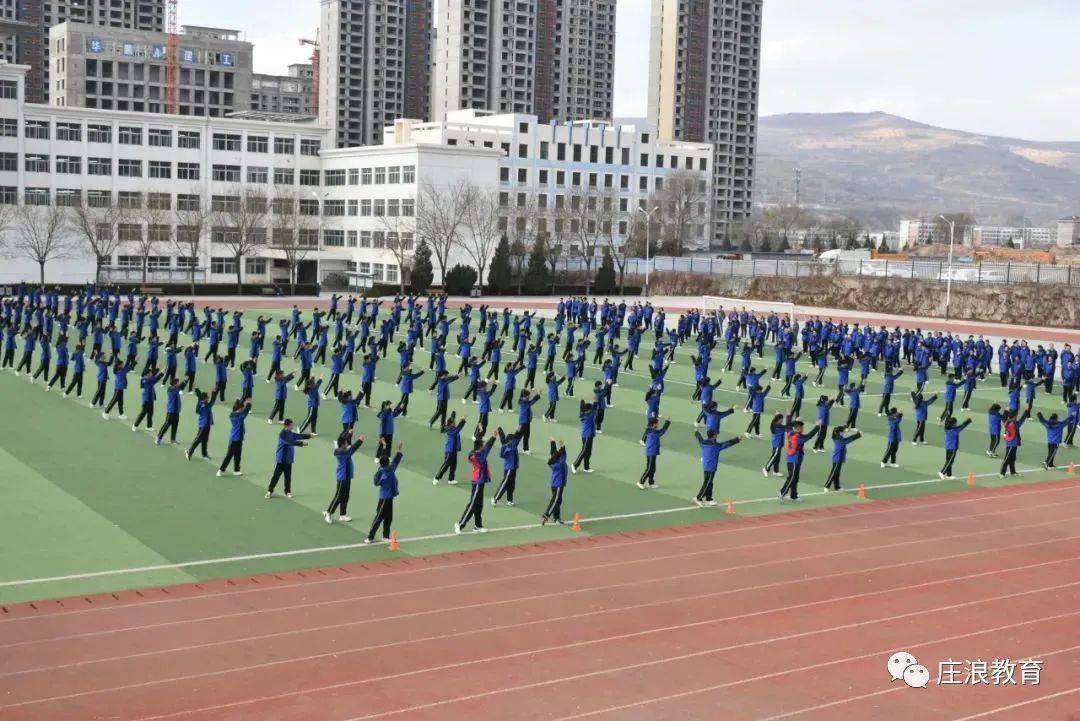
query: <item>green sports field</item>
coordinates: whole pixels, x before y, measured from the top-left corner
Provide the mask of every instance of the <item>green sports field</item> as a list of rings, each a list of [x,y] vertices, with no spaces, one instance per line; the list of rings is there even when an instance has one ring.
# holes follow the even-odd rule
[[[148,431],[132,432],[130,424],[138,410],[138,383],[126,393],[128,421],[104,420],[87,404],[95,383],[90,365],[82,399],[64,398],[9,372],[0,373],[0,488],[4,500],[0,530],[0,603],[382,559],[393,554],[384,546],[362,546],[374,505],[372,445],[359,451],[351,505],[352,524],[325,525],[321,515],[334,490],[332,446],[340,408],[334,400],[323,401],[319,436],[297,452],[293,499],[264,500],[278,427],[265,423],[273,386],[258,380],[244,450],[243,477],[214,476],[227,444],[227,407],[218,404],[210,446],[213,463],[183,457],[195,429],[193,396],[185,396],[178,445],[155,446]],[[692,424],[699,406],[692,401],[691,344],[678,351],[661,408],[673,423],[664,440],[655,489],[642,491],[635,486],[643,465],[644,392],[648,384],[645,358],[639,356],[637,373],[623,371],[592,459],[596,473],[571,475],[563,511],[565,519],[580,513],[588,534],[728,518],[723,507],[700,509],[691,503],[702,476]],[[576,387],[578,398],[559,401],[559,423],[542,424],[543,399],[536,409],[532,456],[523,455],[515,507],[484,508],[489,534],[452,534],[466,498],[469,483],[431,485],[442,456],[442,436],[426,427],[435,402],[427,391],[432,373],[418,380],[408,418],[399,419],[396,438],[406,445],[395,524],[402,540],[401,555],[421,555],[571,536],[572,528],[537,525],[549,493],[545,462],[548,437],[564,438],[572,455],[579,449],[577,403],[600,373],[590,365]],[[979,485],[999,485],[997,461],[986,457],[986,407],[1004,397],[995,377],[981,384],[972,407],[973,426],[964,434],[955,470],[958,481],[942,482],[936,476],[942,462],[941,428],[933,424],[942,405],[932,407],[927,446],[911,446],[910,371],[898,381],[894,401],[906,414],[899,469],[879,469],[887,424],[875,415],[881,374],[870,375],[859,424],[864,437],[851,446],[843,481],[848,490],[864,483],[870,500],[962,489],[970,471]],[[830,504],[862,503],[854,493],[824,494],[821,490],[829,465],[829,454],[808,454],[803,470],[801,507],[775,501],[780,478],[763,478],[760,469],[769,454],[766,413],[761,440],[747,440],[722,455],[716,497],[735,500],[738,515],[765,514]],[[1020,483],[1060,478],[1064,472],[1038,469],[1045,451],[1043,430],[1034,419],[1024,429]],[[749,419],[740,412],[745,394],[735,391],[736,374],[725,374],[715,398],[738,409],[722,423],[721,439],[742,433]],[[379,363],[374,400],[397,400],[395,352]],[[476,420],[475,406],[458,401],[466,386],[464,378],[453,386],[451,408]],[[300,421],[305,414],[303,393],[290,391],[287,414]],[[374,439],[377,423],[373,411],[363,411],[356,429]],[[1035,409],[1061,412],[1060,395],[1040,396]],[[491,414],[491,429],[516,426],[516,414]],[[787,407],[776,383],[767,405],[769,414]],[[803,415],[812,422],[817,389],[808,385]],[[1059,467],[1080,460],[1080,453],[1064,447],[1058,456]],[[342,388],[358,389],[358,373],[343,375]],[[200,366],[202,387],[211,387],[212,367]],[[239,372],[230,377],[228,397],[239,395]],[[164,391],[160,391],[154,422],[164,419]],[[426,370],[428,353],[418,349],[415,367]],[[928,393],[940,391],[942,383],[934,371]],[[833,425],[846,419],[846,408],[833,411]],[[462,455],[458,480],[467,479],[467,463]],[[826,388],[835,395],[835,376],[829,374]],[[501,475],[501,462],[493,455],[493,474]],[[772,352],[767,346],[764,361],[771,370]],[[264,374],[270,360],[266,353],[259,364]]]

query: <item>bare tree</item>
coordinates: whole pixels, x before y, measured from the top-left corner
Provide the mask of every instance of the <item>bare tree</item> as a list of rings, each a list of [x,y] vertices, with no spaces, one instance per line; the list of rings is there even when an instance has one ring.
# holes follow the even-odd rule
[[[149,258],[155,254],[163,243],[168,244],[172,239],[171,224],[171,214],[169,208],[157,202],[147,202],[145,206],[128,222],[121,225],[121,241],[133,248],[140,261],[142,284],[147,283]]]
[[[74,234],[86,245],[86,249],[95,260],[95,282],[100,282],[103,267],[120,245],[118,226],[125,221],[127,214],[126,209],[120,207],[111,200],[103,206],[91,206],[83,196],[78,203],[68,208],[70,226]]]
[[[460,245],[472,261],[478,272],[478,283],[482,293],[485,286],[485,274],[488,265],[502,236],[500,225],[500,199],[497,193],[486,191],[477,191],[469,207],[466,216],[467,231],[462,233]]]
[[[790,242],[791,236],[798,231],[806,230],[817,224],[817,218],[811,213],[797,206],[791,205],[781,205],[766,210],[757,220],[757,226],[773,231],[786,243]]]
[[[0,204],[0,252],[2,252],[9,243],[8,234],[15,220],[16,216],[17,204]]]
[[[602,248],[609,233],[617,211],[618,199],[613,193],[592,191],[586,188],[576,188],[567,194],[565,206],[561,209],[559,218],[562,222],[562,232],[568,235],[572,252],[581,259],[586,271],[586,295],[590,292],[593,276],[592,269],[597,257],[598,250]]]
[[[517,284],[518,296],[522,294],[527,259],[537,241],[547,229],[547,219],[538,205],[537,195],[529,194],[523,202],[516,202],[503,209],[504,231],[508,237]]]
[[[193,200],[187,200],[182,204],[178,202],[173,214],[176,224],[176,229],[172,237],[173,243],[181,255],[187,259],[191,295],[195,293],[195,274],[200,252],[201,244],[214,213],[195,190],[189,195]]]
[[[415,215],[411,216],[404,215],[400,212],[392,215],[388,212],[378,217],[380,224],[384,229],[384,247],[391,252],[398,266],[399,293],[404,294],[406,269],[410,266],[415,246],[415,236],[416,220]]]
[[[642,255],[649,237],[650,230],[648,224],[653,221],[642,212],[633,212],[627,220],[627,235],[622,243],[611,242],[610,251],[618,273],[620,294],[625,296],[625,273],[630,258]]]
[[[676,171],[666,176],[663,181],[663,187],[656,194],[654,204],[660,207],[661,243],[666,252],[676,256],[684,256],[688,242],[692,240],[691,232],[696,230],[700,233],[708,216],[708,205],[707,184],[701,174],[689,171]]]
[[[269,248],[281,253],[287,269],[291,295],[295,295],[295,287],[298,267],[317,245],[317,241],[313,246],[308,240],[313,230],[317,230],[317,222],[315,217],[300,213],[299,195],[290,189],[282,188],[277,190],[272,203],[270,223],[270,231],[271,235]]]
[[[18,207],[14,215],[14,236],[7,249],[10,256],[25,258],[39,265],[39,282],[45,284],[45,267],[48,262],[67,257],[73,248],[69,227],[68,215],[63,207],[52,205],[44,206],[24,205]]]
[[[256,185],[241,185],[233,187],[214,214],[214,223],[221,231],[220,236],[211,240],[226,246],[235,263],[238,293],[242,287],[242,268],[244,259],[254,256],[258,250],[266,246],[266,225],[269,212],[267,195],[263,189]]]
[[[418,235],[430,246],[438,263],[444,283],[448,269],[449,256],[454,247],[460,244],[462,234],[466,226],[470,208],[479,191],[468,179],[463,177],[455,182],[440,186],[427,181],[420,183],[416,205],[416,227]]]

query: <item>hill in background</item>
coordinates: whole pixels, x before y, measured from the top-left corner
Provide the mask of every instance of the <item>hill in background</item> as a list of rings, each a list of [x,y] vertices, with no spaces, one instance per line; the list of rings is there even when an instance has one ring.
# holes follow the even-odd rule
[[[807,209],[851,215],[874,227],[894,228],[900,218],[942,212],[969,212],[982,224],[1022,225],[1024,217],[1031,225],[1049,225],[1062,216],[1080,213],[1080,142],[1035,142],[939,128],[885,113],[835,113],[767,115],[760,118],[757,201],[768,204],[785,204],[794,202],[794,167],[802,168],[801,203]]]

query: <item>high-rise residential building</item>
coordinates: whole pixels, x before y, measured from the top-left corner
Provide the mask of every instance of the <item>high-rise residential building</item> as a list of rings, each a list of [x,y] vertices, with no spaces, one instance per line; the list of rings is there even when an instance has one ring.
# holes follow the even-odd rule
[[[611,119],[614,71],[615,0],[520,0],[500,3],[489,0],[446,0],[442,6],[435,56],[432,98],[432,120],[441,120],[458,109],[480,109],[500,113],[534,113],[543,123],[553,119],[562,122],[584,119]]]
[[[750,216],[752,210],[757,130],[760,52],[763,0],[652,0],[648,116],[663,138],[714,144],[713,183],[713,234],[716,242],[728,237],[733,224]]]
[[[289,64],[287,75],[254,74],[252,77],[251,110],[260,112],[302,115],[312,115],[314,111],[314,78],[312,64]]]
[[[113,28],[66,22],[50,28],[51,61],[51,104],[59,106],[109,109],[156,113],[166,113],[167,33]],[[178,35],[177,115],[220,117],[250,108],[252,80],[252,44],[243,40],[238,30],[183,25]]]
[[[50,96],[49,73],[49,28],[66,21],[104,27],[161,32],[165,30],[166,0],[0,0],[0,16],[4,21],[0,26],[0,32],[7,34],[0,42],[0,55],[10,61],[30,65],[26,88],[28,102],[47,102]]]
[[[322,0],[320,34],[319,121],[331,131],[333,144],[342,147],[380,143],[383,127],[402,117],[427,118],[430,97],[431,47],[433,0]]]

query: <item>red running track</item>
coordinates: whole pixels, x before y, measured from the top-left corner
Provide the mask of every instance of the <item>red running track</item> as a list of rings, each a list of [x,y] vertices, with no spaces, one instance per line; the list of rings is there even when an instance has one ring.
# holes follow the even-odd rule
[[[518,547],[7,607],[0,616],[0,719],[268,719],[334,721],[369,719],[601,719],[605,720],[778,719],[1058,720],[1074,719],[1080,700],[1080,482],[1068,481],[980,490]],[[1040,685],[958,686],[934,684],[942,659],[1042,659]],[[912,689],[888,677],[886,659],[898,649],[910,652],[932,671],[928,689]]]

